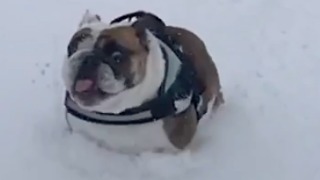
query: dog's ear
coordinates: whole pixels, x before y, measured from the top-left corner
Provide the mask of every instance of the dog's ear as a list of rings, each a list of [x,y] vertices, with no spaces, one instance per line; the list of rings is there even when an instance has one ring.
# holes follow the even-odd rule
[[[96,22],[100,22],[101,21],[101,17],[99,15],[91,13],[89,10],[86,10],[86,11],[82,17],[82,18],[79,24],[79,28],[80,28],[85,25],[88,24]]]
[[[135,23],[131,26],[135,29],[137,37],[139,38],[140,42],[144,49],[148,51],[148,44],[147,31],[146,33],[147,29],[147,28],[138,24],[135,24]]]
[[[137,35],[141,40],[142,44],[147,48],[147,37],[146,30],[148,30],[152,33],[158,36],[162,36],[165,32],[166,25],[165,24],[160,18],[155,15],[151,13],[147,13],[143,12],[145,14],[138,14],[141,16],[138,16],[136,22],[135,21],[132,25],[132,27],[136,29],[137,33]]]
[[[132,25],[134,26],[147,28],[149,30],[153,33],[157,35],[161,35],[161,34],[165,33],[166,24],[157,16],[151,13],[146,13],[144,16],[138,17],[137,21]]]

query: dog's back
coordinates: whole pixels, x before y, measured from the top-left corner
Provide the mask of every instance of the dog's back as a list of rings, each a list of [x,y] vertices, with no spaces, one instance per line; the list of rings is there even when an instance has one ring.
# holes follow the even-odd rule
[[[220,80],[217,68],[206,47],[204,42],[194,33],[184,28],[171,26],[166,26],[166,33],[172,37],[177,43],[181,45],[183,50],[184,54],[188,56],[187,60],[190,60],[196,71],[197,77],[201,84],[204,88],[203,99],[205,105],[209,103],[214,97],[216,106],[224,102],[223,97],[221,90]]]

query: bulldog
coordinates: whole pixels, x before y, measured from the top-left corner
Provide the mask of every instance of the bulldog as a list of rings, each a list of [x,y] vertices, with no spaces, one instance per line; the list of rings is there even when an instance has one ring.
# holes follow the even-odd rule
[[[142,11],[133,12],[115,19],[109,23],[103,22],[99,16],[86,11],[76,31],[73,35],[68,45],[67,52],[63,67],[63,79],[66,91],[66,99],[67,119],[70,126],[73,130],[99,142],[103,146],[116,151],[128,153],[138,153],[146,151],[162,152],[164,151],[179,152],[187,148],[194,138],[198,126],[198,122],[209,117],[210,113],[221,105],[224,101],[217,69],[202,40],[195,34],[184,28],[166,25],[161,19],[154,14]]]

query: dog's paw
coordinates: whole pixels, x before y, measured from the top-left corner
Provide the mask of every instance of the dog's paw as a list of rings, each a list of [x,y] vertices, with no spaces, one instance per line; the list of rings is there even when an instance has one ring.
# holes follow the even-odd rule
[[[221,105],[225,103],[224,97],[222,92],[219,92],[219,93],[215,99],[213,107],[215,108],[220,106]]]
[[[79,27],[81,27],[87,24],[90,24],[95,22],[99,22],[101,21],[101,17],[99,15],[92,13],[87,9],[83,16],[82,17],[82,18],[79,24]]]

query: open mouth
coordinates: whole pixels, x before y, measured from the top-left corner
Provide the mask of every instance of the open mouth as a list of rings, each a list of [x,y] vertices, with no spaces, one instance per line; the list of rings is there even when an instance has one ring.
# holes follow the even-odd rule
[[[78,80],[75,82],[74,89],[76,93],[80,93],[80,94],[84,93],[88,93],[93,92],[97,89],[96,84],[93,80],[89,79],[81,79],[83,80]]]
[[[117,94],[118,93],[107,92],[103,91],[99,86],[95,80],[91,79],[79,79],[75,81],[73,91],[73,96],[82,104],[88,106],[95,104],[98,101],[109,97]]]
[[[99,89],[96,83],[93,79],[80,79],[75,81],[73,91],[74,96],[83,103],[88,104],[88,105],[93,103],[101,94],[102,93]]]

